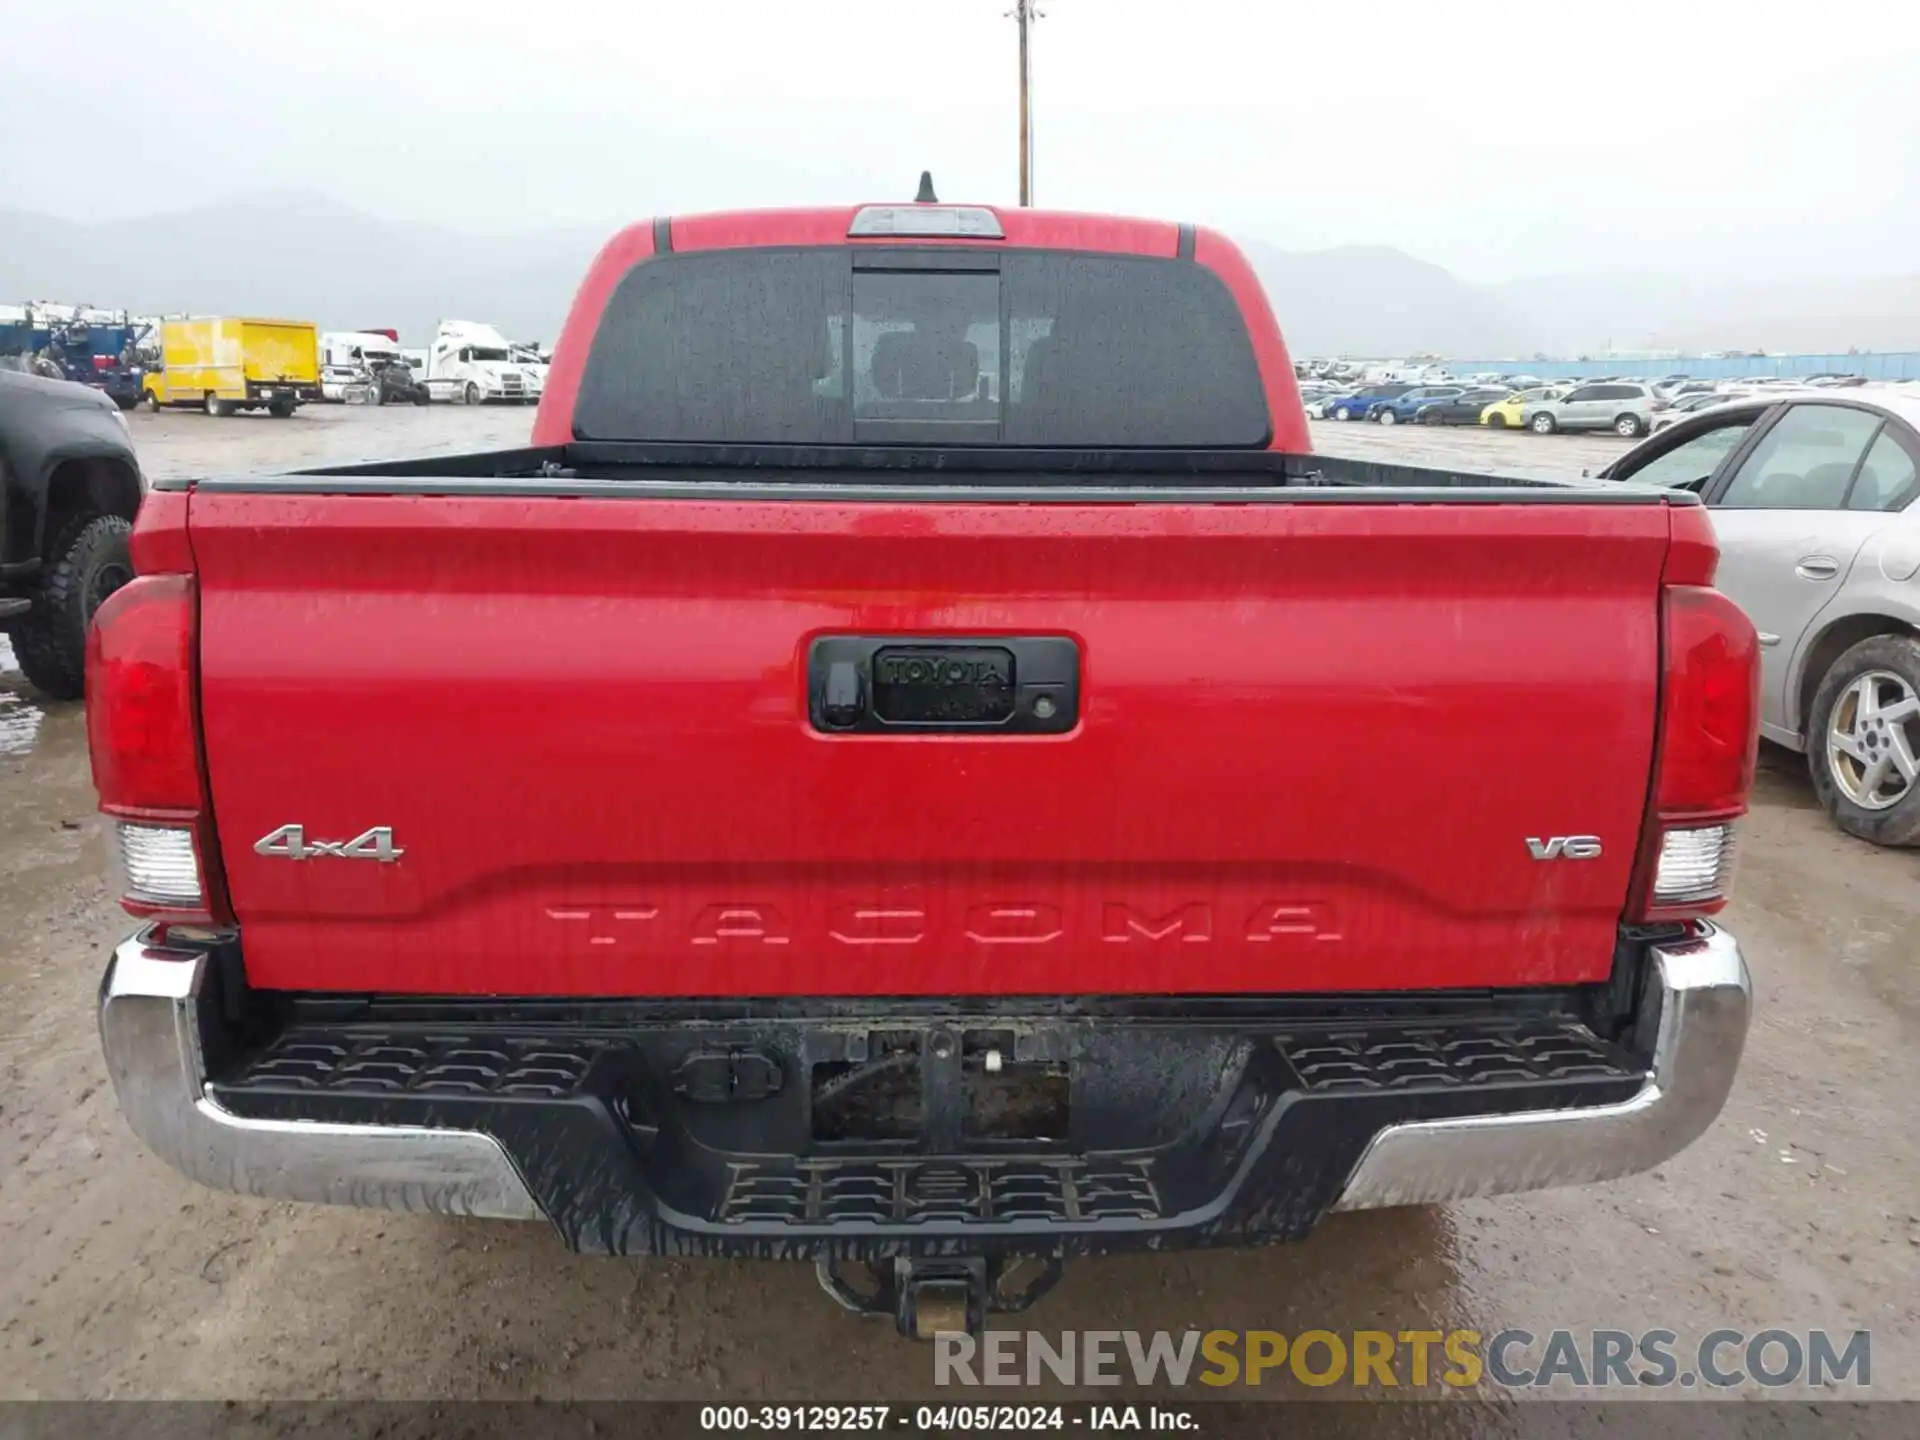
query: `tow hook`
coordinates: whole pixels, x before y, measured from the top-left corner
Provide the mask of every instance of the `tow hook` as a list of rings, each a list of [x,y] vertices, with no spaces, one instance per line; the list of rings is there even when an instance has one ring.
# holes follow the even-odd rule
[[[1030,1262],[999,1257],[966,1256],[933,1258],[898,1258],[864,1265],[870,1283],[856,1286],[832,1259],[818,1258],[815,1270],[822,1289],[843,1308],[861,1315],[891,1315],[900,1334],[910,1339],[928,1341],[944,1331],[979,1335],[988,1314],[1023,1312],[1055,1286],[1064,1270],[1058,1257]],[[1030,1279],[1019,1274],[1024,1263],[1039,1266]]]

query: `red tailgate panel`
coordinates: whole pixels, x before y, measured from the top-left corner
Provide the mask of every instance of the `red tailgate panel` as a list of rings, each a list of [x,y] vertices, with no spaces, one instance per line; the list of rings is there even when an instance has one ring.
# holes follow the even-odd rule
[[[1657,588],[1668,535],[1664,506],[1547,504],[1019,505],[259,495],[200,491],[190,521],[202,586],[203,709],[215,812],[251,982],[266,988],[513,995],[772,995],[1263,992],[1537,985],[1606,977],[1646,799],[1657,682]],[[821,736],[807,721],[805,659],[811,637],[832,634],[1071,635],[1082,648],[1082,723],[1055,737]],[[400,861],[262,857],[254,841],[292,823],[331,841],[390,825]],[[1535,861],[1528,838],[1598,835],[1600,859]]]

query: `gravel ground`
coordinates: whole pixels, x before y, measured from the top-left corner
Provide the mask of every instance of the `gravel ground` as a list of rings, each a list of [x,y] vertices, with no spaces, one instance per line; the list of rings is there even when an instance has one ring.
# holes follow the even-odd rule
[[[159,1397],[844,1399],[935,1395],[929,1351],[830,1308],[806,1268],[786,1263],[594,1260],[569,1255],[544,1228],[272,1204],[196,1190],[144,1151],[122,1124],[103,1074],[93,1022],[94,992],[107,949],[128,926],[102,889],[81,709],[36,701],[0,647],[0,1162],[0,1398]],[[1666,1327],[1695,1338],[1716,1327],[1872,1330],[1875,1396],[1920,1396],[1920,854],[1876,851],[1829,828],[1794,756],[1766,752],[1737,900],[1725,920],[1741,936],[1757,981],[1758,1013],[1739,1083],[1724,1116],[1701,1141],[1655,1173],[1608,1185],[1430,1209],[1331,1217],[1307,1243],[1239,1253],[1142,1256],[1078,1262],[1028,1323],[1040,1328],[1243,1329]],[[290,420],[135,414],[133,434],[152,474],[207,473],[353,457],[484,448],[525,439],[530,411],[313,408]],[[1619,454],[1619,441],[1316,424],[1324,450],[1429,463],[1576,470]],[[1410,1414],[1387,1429],[1467,1431]]]

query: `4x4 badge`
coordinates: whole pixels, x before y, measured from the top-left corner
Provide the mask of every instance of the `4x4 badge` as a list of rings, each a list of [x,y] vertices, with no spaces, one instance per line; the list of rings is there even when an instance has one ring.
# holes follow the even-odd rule
[[[351,840],[307,840],[302,824],[287,824],[276,829],[256,842],[253,848],[259,855],[297,860],[326,857],[369,860],[392,864],[406,852],[395,845],[391,828],[386,826],[372,827]]]

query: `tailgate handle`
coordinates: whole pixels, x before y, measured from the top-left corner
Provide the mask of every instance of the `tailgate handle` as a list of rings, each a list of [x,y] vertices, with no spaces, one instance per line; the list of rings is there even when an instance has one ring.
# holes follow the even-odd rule
[[[1010,734],[1065,733],[1079,721],[1079,646],[1071,637],[991,636],[973,637],[831,636],[813,640],[808,665],[808,715],[817,730],[838,733],[957,733]]]
[[[823,701],[823,718],[829,726],[838,729],[850,728],[858,722],[864,709],[864,689],[857,666],[850,660],[840,660],[829,665]]]

